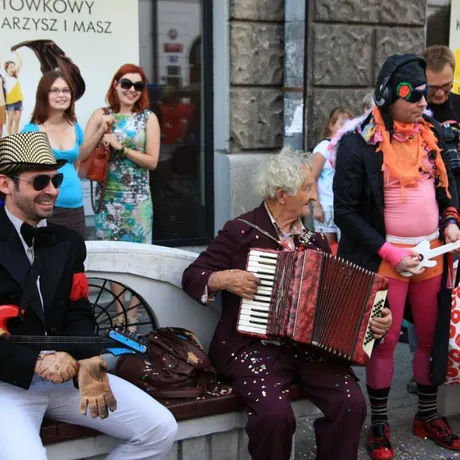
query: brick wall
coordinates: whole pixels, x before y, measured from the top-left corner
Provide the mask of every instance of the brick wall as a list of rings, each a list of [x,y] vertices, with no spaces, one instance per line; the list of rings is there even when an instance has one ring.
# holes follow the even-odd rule
[[[284,41],[284,0],[232,0],[230,8],[230,152],[236,152],[263,150],[272,150],[282,146],[283,132],[283,97]]]
[[[419,53],[424,49],[427,0],[388,0],[384,2],[375,0],[310,0],[309,6],[307,62],[308,60],[306,117],[307,133],[307,145],[312,146],[318,141],[322,126],[332,108],[339,105],[350,107],[357,115],[362,98],[374,87],[379,67],[389,55],[396,53]]]

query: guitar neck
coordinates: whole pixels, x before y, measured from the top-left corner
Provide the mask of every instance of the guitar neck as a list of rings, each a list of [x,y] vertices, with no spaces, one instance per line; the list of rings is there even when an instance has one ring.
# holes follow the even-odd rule
[[[109,338],[103,337],[84,337],[62,336],[38,336],[16,335],[9,335],[8,341],[21,344],[37,350],[51,350],[71,352],[82,351],[89,351],[98,353],[107,348],[114,347],[118,348],[123,347],[123,345]]]
[[[460,247],[460,241],[456,241],[458,242],[450,243],[446,244],[430,250],[430,253],[429,258],[432,259],[440,255],[442,255],[448,252],[450,252]]]

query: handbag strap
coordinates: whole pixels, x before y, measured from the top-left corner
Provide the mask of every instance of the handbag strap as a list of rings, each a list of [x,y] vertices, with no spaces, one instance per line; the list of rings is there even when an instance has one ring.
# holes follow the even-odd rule
[[[107,179],[107,175],[106,173],[105,179],[103,183],[99,201],[97,208],[96,209],[95,200],[93,189],[93,181],[90,181],[91,204],[94,213],[99,213],[101,210],[103,201],[105,196]],[[110,115],[110,110],[107,106],[102,108],[104,115]],[[104,134],[110,134],[111,132],[111,127],[109,126],[108,125],[107,129]]]
[[[98,213],[101,211],[102,205],[105,195],[106,190],[107,176],[106,176],[104,181],[102,185],[102,190],[100,196],[99,202],[96,209],[93,187],[93,181],[90,181],[90,186],[91,202],[92,208],[94,213]]]

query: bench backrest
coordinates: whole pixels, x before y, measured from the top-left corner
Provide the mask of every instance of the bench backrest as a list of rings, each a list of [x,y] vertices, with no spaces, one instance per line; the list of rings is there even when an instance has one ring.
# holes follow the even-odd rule
[[[183,292],[181,286],[182,273],[199,254],[179,249],[133,243],[99,241],[88,241],[86,244],[88,253],[86,263],[87,277],[103,278],[120,282],[129,287],[143,298],[151,308],[156,319],[159,327],[170,326],[183,327],[196,333],[207,351],[220,314],[220,305],[215,303],[207,307],[200,305]]]

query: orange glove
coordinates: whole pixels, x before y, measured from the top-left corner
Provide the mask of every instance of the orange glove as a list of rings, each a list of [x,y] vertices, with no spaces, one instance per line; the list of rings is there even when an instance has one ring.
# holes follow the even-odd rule
[[[110,387],[107,371],[108,365],[100,356],[90,358],[79,361],[78,384],[81,393],[80,406],[80,413],[86,416],[88,405],[93,418],[99,417],[102,419],[107,418],[109,414],[109,408],[113,413],[117,408],[117,402]]]
[[[65,352],[56,352],[54,353],[40,353],[37,359],[35,367],[35,373],[43,378],[48,380],[56,384],[65,382],[71,379],[77,375],[78,367],[78,363],[72,356]]]

